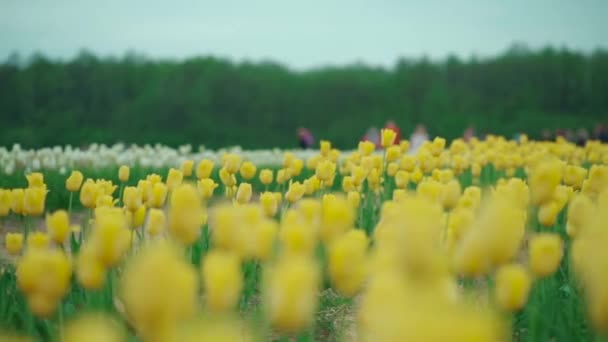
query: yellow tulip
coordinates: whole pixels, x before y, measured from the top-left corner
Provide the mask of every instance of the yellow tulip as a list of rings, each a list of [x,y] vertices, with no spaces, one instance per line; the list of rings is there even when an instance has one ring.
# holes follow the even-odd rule
[[[574,197],[570,204],[568,208],[568,213],[567,232],[570,237],[574,237],[578,235],[582,228],[587,226],[592,218],[595,217],[595,208],[593,202],[584,194],[580,193]]]
[[[516,264],[509,264],[500,267],[496,274],[494,294],[495,300],[499,307],[507,311],[516,311],[522,309],[526,304],[532,283],[529,273],[522,265]]]
[[[396,162],[392,162],[387,165],[387,175],[393,177],[394,177],[399,170],[399,166]]]
[[[413,172],[411,175],[410,180],[415,184],[417,184],[423,179],[424,175],[420,169],[421,168],[415,168]]]
[[[481,174],[482,169],[480,164],[476,163],[473,163],[471,166],[471,173],[473,177],[479,177]]]
[[[433,203],[440,203],[441,197],[444,190],[444,185],[437,181],[429,179],[430,180],[423,181],[419,184],[416,190],[417,194],[421,197],[425,198]]]
[[[36,188],[45,187],[46,189],[46,185],[44,183],[44,176],[42,173],[38,172],[34,172],[34,173],[27,174],[26,176],[28,183],[28,187],[32,188]]]
[[[228,314],[226,315],[210,315],[201,319],[197,319],[191,322],[184,324],[180,324],[171,340],[172,341],[188,342],[211,341],[229,342],[232,341],[256,341],[255,336],[247,326],[237,317],[232,317],[233,315]]]
[[[90,244],[84,244],[77,255],[76,264],[76,278],[81,285],[86,289],[91,290],[98,290],[103,287],[106,277],[106,267],[98,260],[97,253],[94,249],[94,245]]]
[[[51,214],[47,214],[46,218],[46,222],[47,230],[53,241],[58,244],[63,244],[66,240],[70,232],[70,226],[68,213],[64,210],[59,210]]]
[[[173,191],[175,189],[182,183],[183,179],[183,175],[182,171],[172,168],[170,168],[168,173],[166,183],[167,187],[169,191]]]
[[[529,246],[530,269],[535,276],[540,277],[545,277],[555,272],[559,266],[563,255],[563,244],[562,240],[558,234],[548,233],[542,233],[534,236],[530,239]]]
[[[107,316],[99,314],[87,314],[69,322],[65,327],[59,327],[63,330],[61,334],[62,338],[62,342],[78,342],[82,341],[101,342],[122,342],[127,340],[126,334],[119,322]]]
[[[162,182],[162,178],[160,175],[156,174],[152,173],[154,174],[148,174],[145,179],[146,182],[147,180],[150,184],[151,185]]]
[[[196,175],[198,179],[205,179],[210,177],[214,167],[214,162],[205,158],[198,163],[196,170]]]
[[[132,213],[132,227],[137,228],[142,227],[144,223],[146,215],[147,210],[145,205],[141,205],[136,211]]]
[[[430,151],[432,155],[436,157],[440,155],[443,151],[445,147],[446,141],[444,138],[439,137],[435,137],[429,147],[430,147]]]
[[[448,233],[455,241],[459,241],[466,233],[470,228],[474,220],[474,215],[471,209],[455,208],[450,214],[448,221]]]
[[[204,200],[207,200],[213,197],[214,190],[218,187],[218,183],[217,185],[213,180],[208,178],[203,178],[205,179],[200,179],[197,184],[198,189],[199,193]]]
[[[325,140],[321,140],[320,143],[320,151],[321,155],[325,156],[329,156],[328,155],[331,149],[331,142]]]
[[[146,230],[150,236],[156,236],[163,232],[165,228],[166,220],[165,215],[163,211],[159,209],[151,209],[149,213],[149,218],[147,224]]]
[[[120,280],[119,295],[129,315],[130,321],[137,333],[142,339],[151,341],[166,340],[173,332],[177,323],[191,318],[195,312],[199,294],[197,277],[195,269],[184,260],[177,249],[165,241],[158,241],[146,247],[132,258],[126,266]],[[183,185],[174,190],[178,193]]]
[[[289,224],[283,224],[279,233],[279,239],[284,253],[290,255],[311,255],[316,245],[316,238],[314,230],[310,226],[296,222],[289,222]],[[284,214],[283,221],[289,221],[289,216]]]
[[[358,152],[363,156],[368,156],[372,154],[375,151],[376,147],[374,143],[370,141],[360,141],[358,145]]]
[[[410,155],[403,155],[400,160],[399,163],[401,169],[408,172],[412,172],[416,168],[416,164],[417,162],[415,157]]]
[[[306,165],[307,169],[311,170],[315,170],[319,163],[323,158],[321,155],[315,155],[306,160]]]
[[[580,189],[584,180],[587,175],[587,170],[582,167],[573,165],[569,165],[564,168],[564,174],[563,176],[564,184],[571,186],[576,189]]]
[[[296,158],[294,154],[290,152],[285,152],[283,156],[283,167],[288,169]]]
[[[6,233],[5,238],[5,247],[8,253],[9,254],[14,256],[19,255],[22,249],[23,243],[23,238],[24,240],[23,234],[19,233]]]
[[[24,189],[12,189],[11,194],[11,210],[16,214],[24,214]]]
[[[402,154],[407,153],[409,151],[410,145],[409,141],[405,140],[402,140],[400,143],[399,148],[400,146],[401,152]]]
[[[389,146],[386,150],[386,155],[385,153],[386,161],[389,162],[394,162],[398,160],[401,155],[401,150],[399,146]]]
[[[249,180],[253,178],[254,178],[257,171],[257,170],[256,166],[252,163],[248,161],[242,164],[240,168],[240,173],[244,180]]]
[[[90,235],[88,243],[92,244],[97,255],[97,259],[106,267],[112,266],[119,262],[129,248],[131,243],[131,234],[128,228],[128,221],[122,209],[118,208],[98,208],[95,213],[95,225]]]
[[[111,196],[115,191],[117,188],[116,184],[115,186],[111,181],[100,179],[96,181],[103,194]]]
[[[184,160],[181,165],[180,169],[184,177],[189,177],[192,175],[194,164],[194,162],[195,161],[187,159],[189,160]]]
[[[138,210],[142,205],[142,194],[141,190],[136,187],[129,186],[124,189],[123,196],[123,202],[126,207],[129,211],[134,212]]]
[[[278,264],[269,269],[265,275],[265,283],[264,294],[266,306],[270,322],[277,331],[290,333],[303,330],[313,323],[314,316],[317,306],[317,300],[319,281],[319,273],[315,264],[307,258],[293,256],[280,259]]]
[[[95,208],[97,202],[97,198],[101,191],[98,184],[91,179],[87,179],[82,186],[80,193],[80,200],[83,206],[90,209]]]
[[[151,180],[147,179],[142,179],[144,180],[139,180],[137,184],[137,188],[141,191],[142,197],[142,201],[149,204],[149,201],[151,201],[152,194],[154,186],[159,183],[162,183],[162,181],[156,182],[152,182]]]
[[[297,201],[302,198],[305,192],[305,186],[302,184],[298,182],[292,182],[290,185],[288,190],[285,195],[286,200],[293,204]]]
[[[186,184],[182,184],[174,190],[171,196],[171,204],[168,215],[168,224],[170,234],[178,241],[185,245],[192,245],[200,235],[201,231],[201,226],[206,222],[206,215],[196,189],[192,185]]]
[[[273,180],[273,174],[272,170],[268,169],[265,169],[261,170],[259,177],[262,184],[267,185],[271,184]]]
[[[444,185],[440,196],[441,202],[445,209],[451,209],[455,207],[460,197],[461,193],[461,188],[460,183],[456,180],[451,180]]]
[[[238,188],[235,199],[239,204],[243,204],[247,203],[251,200],[252,194],[252,188],[251,184],[247,183],[241,183]]]
[[[358,208],[360,203],[361,197],[360,193],[357,191],[349,191],[347,194],[347,200],[354,209]]]
[[[72,270],[71,263],[66,254],[61,251],[53,249],[29,249],[19,261],[16,274],[18,287],[29,297],[36,295],[40,295],[55,300],[59,300],[68,292],[70,283]]]
[[[286,182],[290,179],[291,179],[291,174],[289,169],[281,169],[277,171],[276,182],[279,184],[283,184]]]
[[[305,180],[304,180],[303,184],[305,189],[305,194],[307,195],[311,195],[320,188],[320,183],[319,179],[315,176],[314,175],[309,178]]]
[[[367,237],[362,230],[352,230],[332,243],[329,249],[328,267],[330,278],[335,288],[344,295],[349,297],[355,295],[361,288],[367,275],[367,265],[366,254],[368,242]]]
[[[27,298],[27,302],[29,308],[33,314],[40,318],[49,318],[56,310],[59,303],[55,298],[47,296],[43,294],[35,293]]]
[[[357,189],[356,185],[354,183],[354,178],[351,176],[344,176],[342,182],[342,188],[344,192],[346,192],[353,191]]]
[[[96,208],[100,208],[105,207],[109,208],[114,206],[115,202],[111,195],[107,195],[103,194],[97,197]]]
[[[216,250],[210,252],[203,258],[202,265],[202,271],[203,287],[206,295],[205,297],[207,306],[214,312],[224,312],[233,309],[239,300],[243,284],[239,259],[236,255],[229,252]]]
[[[278,229],[276,222],[271,220],[265,220],[255,225],[254,224],[255,243],[253,249],[253,255],[257,260],[264,261],[268,260],[272,255],[274,247],[275,240],[277,235]]]
[[[453,264],[456,271],[462,275],[471,277],[480,276],[486,273],[491,268],[491,262],[489,255],[488,246],[479,234],[469,233],[455,249],[453,259]]]
[[[395,183],[398,189],[404,189],[408,186],[410,178],[410,174],[406,171],[402,170],[399,170],[395,175]]]
[[[219,176],[222,183],[227,187],[231,187],[235,185],[236,185],[236,179],[234,175],[234,174],[229,173],[227,169],[223,168],[221,168],[219,172]]]
[[[228,154],[224,156],[223,161],[223,168],[231,174],[234,174],[238,172],[241,165],[241,161],[242,161],[240,156],[236,154]]]
[[[265,192],[260,195],[260,203],[262,206],[264,213],[269,217],[274,217],[278,209],[278,205],[276,196],[271,192]]]
[[[320,235],[324,242],[330,242],[335,238],[353,227],[355,217],[354,210],[351,204],[346,199],[334,197],[325,197],[322,203],[322,218]]]
[[[73,170],[70,175],[66,180],[66,184],[65,185],[67,190],[71,192],[77,192],[80,188],[82,184],[83,180],[83,175],[80,171],[74,170]]]
[[[555,201],[551,201],[541,205],[538,212],[538,219],[541,224],[546,227],[552,227],[555,223],[558,215],[560,211],[560,208]]]
[[[304,162],[300,159],[294,158],[288,168],[289,169],[292,176],[296,177],[300,175],[304,165]]]
[[[11,207],[12,201],[11,191],[7,189],[0,189],[0,217],[3,217],[8,215],[10,211]]]
[[[130,172],[130,168],[126,165],[121,165],[118,171],[118,177],[120,181],[124,183],[128,181],[129,180]]]
[[[151,186],[151,190],[147,197],[147,203],[149,207],[156,208],[160,208],[164,206],[166,199],[168,191],[168,187],[162,182],[158,182]]]
[[[395,189],[393,192],[393,201],[398,202],[405,199],[409,196],[407,192],[403,189]]]
[[[353,181],[355,185],[357,187],[362,185],[364,180],[366,179],[368,172],[366,169],[360,166],[355,166],[357,167],[353,167],[352,172]]]
[[[283,200],[283,196],[281,192],[274,192],[274,194],[276,198],[278,204],[281,204]]]
[[[396,133],[394,130],[390,129],[382,129],[381,132],[381,145],[383,148],[387,148],[393,146],[394,143],[396,138]]]
[[[46,187],[38,187],[34,188],[29,188],[25,189],[24,193],[23,202],[23,210],[25,214],[32,216],[39,216],[43,214],[45,206],[46,195],[47,193]]]
[[[544,162],[537,166],[532,172],[529,178],[530,190],[532,197],[532,204],[538,205],[546,203],[551,200],[556,187],[559,185],[562,177],[562,166],[557,162]]]
[[[370,188],[370,189],[375,191],[379,190],[382,183],[383,179],[381,176],[381,174],[377,168],[372,168],[367,177],[367,181]]]

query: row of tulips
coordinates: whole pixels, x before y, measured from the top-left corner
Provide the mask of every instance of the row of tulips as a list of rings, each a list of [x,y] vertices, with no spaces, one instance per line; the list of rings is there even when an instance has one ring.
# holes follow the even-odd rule
[[[305,160],[292,153],[284,153],[280,169],[261,169],[239,154],[227,153],[219,161],[186,159],[163,177],[154,173],[133,181],[129,165],[119,167],[118,184],[102,179],[87,179],[74,169],[64,182],[70,197],[65,209],[46,214],[46,232],[31,229],[37,217],[45,213],[45,196],[49,190],[42,173],[27,173],[28,188],[0,190],[0,213],[8,223],[20,217],[19,231],[5,234],[6,257],[0,285],[16,304],[0,304],[0,320],[24,335],[73,341],[84,336],[103,336],[105,341],[124,341],[132,337],[145,341],[249,340],[294,338],[307,340],[344,337],[366,341],[416,340],[423,341],[579,340],[600,337],[608,328],[607,253],[603,247],[608,241],[608,147],[594,141],[581,148],[560,140],[555,142],[513,141],[491,136],[485,141],[453,141],[448,147],[441,137],[427,143],[413,156],[406,141],[396,146],[394,131],[383,130],[381,155],[371,142],[361,142],[356,151],[344,154],[322,140],[319,151]],[[337,293],[352,308],[355,324],[343,327],[319,322],[328,304],[328,293]],[[80,213],[71,208],[74,195],[85,209]]]

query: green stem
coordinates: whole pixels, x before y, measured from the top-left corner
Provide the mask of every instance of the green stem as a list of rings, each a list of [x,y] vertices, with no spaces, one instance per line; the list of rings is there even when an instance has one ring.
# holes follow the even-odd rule
[[[24,240],[27,245],[27,241],[29,233],[30,228],[29,225],[30,221],[28,217],[24,215],[23,217],[22,215],[24,226]]]
[[[59,337],[59,341],[63,341],[63,327],[64,317],[63,306],[61,302],[59,303],[58,314],[58,323]]]
[[[72,210],[73,196],[74,193],[72,192],[70,192],[68,208],[68,215],[70,215]]]
[[[119,201],[118,203],[121,208],[123,204],[123,198],[122,200],[124,188],[125,183],[123,182],[121,182],[119,192]]]
[[[108,271],[107,280],[108,284],[107,291],[106,303],[107,307],[103,309],[107,309],[109,310],[113,307],[114,287],[113,279],[114,273],[114,269],[110,268]]]

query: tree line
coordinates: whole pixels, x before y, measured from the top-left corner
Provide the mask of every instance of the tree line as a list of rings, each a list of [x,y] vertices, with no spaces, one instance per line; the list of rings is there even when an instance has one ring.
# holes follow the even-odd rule
[[[600,50],[587,54],[565,49],[547,48],[532,51],[515,45],[497,57],[479,59],[450,57],[441,61],[401,58],[389,69],[360,64],[295,71],[274,62],[236,62],[214,57],[200,57],[183,60],[155,60],[131,53],[119,58],[101,58],[85,51],[69,61],[56,60],[37,54],[23,60],[13,55],[0,65],[0,145],[7,146],[18,143],[29,148],[62,144],[83,145],[91,142],[160,143],[175,145],[188,143],[213,148],[238,145],[248,148],[296,147],[295,130],[305,126],[318,138],[330,139],[340,148],[352,148],[370,126],[382,126],[386,120],[394,120],[407,136],[418,122],[425,124],[431,134],[454,138],[471,124],[479,132],[512,135],[521,131],[537,137],[543,129],[588,127],[608,120],[608,51]]]

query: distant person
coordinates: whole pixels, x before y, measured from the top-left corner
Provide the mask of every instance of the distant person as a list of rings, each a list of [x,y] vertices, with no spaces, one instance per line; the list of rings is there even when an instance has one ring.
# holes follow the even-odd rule
[[[377,127],[373,126],[366,131],[366,132],[362,139],[362,141],[367,141],[371,142],[375,144],[376,148],[380,148],[380,131]]]
[[[576,145],[579,146],[585,146],[589,138],[589,132],[584,128],[579,128],[576,133]]]
[[[572,129],[571,128],[567,128],[564,135],[567,141],[570,142],[574,142],[576,141],[574,133]]]
[[[544,141],[549,141],[553,140],[552,137],[551,131],[548,129],[543,129],[541,132],[541,140]]]
[[[429,140],[429,136],[426,129],[424,125],[420,124],[418,124],[415,130],[412,134],[410,138],[410,149],[412,152],[416,152],[425,142]]]
[[[314,138],[312,134],[308,129],[304,128],[299,128],[297,131],[297,135],[298,139],[299,147],[303,149],[308,149],[313,147],[314,143]]]
[[[401,131],[394,121],[390,120],[388,120],[384,128],[387,129],[393,130],[396,134],[396,137],[394,142],[395,144],[399,144],[401,140]]]
[[[600,136],[603,128],[602,129],[602,124],[597,124],[594,126],[592,138],[595,140],[600,140]]]
[[[594,128],[593,139],[604,143],[608,142],[608,127],[604,124],[597,124]]]
[[[608,143],[608,126],[606,125],[601,125],[600,131],[598,136],[598,140],[599,140],[603,143]]]
[[[470,142],[472,138],[476,137],[475,131],[473,127],[471,126],[470,126],[464,131],[463,136],[463,140],[466,142]]]

